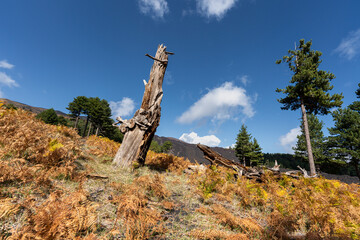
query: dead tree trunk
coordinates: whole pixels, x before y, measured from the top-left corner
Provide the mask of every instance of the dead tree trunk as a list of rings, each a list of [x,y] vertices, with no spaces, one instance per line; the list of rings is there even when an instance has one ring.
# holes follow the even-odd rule
[[[262,181],[261,177],[264,173],[264,169],[258,169],[250,167],[243,166],[242,164],[238,163],[223,157],[218,153],[207,146],[201,144],[197,144],[197,146],[204,154],[204,158],[208,160],[212,164],[222,165],[223,166],[236,171],[238,177],[244,176],[250,179],[255,179],[258,181]],[[278,165],[276,159],[274,168],[269,168],[265,169],[273,172],[277,176],[281,177],[284,174],[291,177],[295,178],[299,178],[298,171],[289,171],[284,173],[280,173],[280,165]],[[317,177],[317,175],[312,176],[308,176],[307,172],[303,169],[298,166],[298,168],[302,171],[305,178]]]
[[[234,170],[239,173],[241,171],[248,171],[248,168],[242,165],[231,160],[227,159],[223,157],[218,153],[214,151],[207,146],[201,144],[197,144],[197,146],[204,154],[204,158],[211,162],[211,164],[217,164],[222,165],[228,168],[230,168]]]
[[[154,60],[154,63],[151,70],[148,84],[144,79],[145,88],[141,108],[137,110],[132,119],[128,120],[124,120],[119,117],[117,118],[118,122],[114,124],[122,123],[119,127],[121,132],[124,133],[124,139],[113,161],[113,164],[120,167],[128,167],[133,161],[137,161],[142,165],[143,165],[153,137],[160,121],[161,109],[160,105],[163,95],[162,85],[168,61],[168,55],[172,53],[166,51],[166,46],[160,45],[157,50],[155,57],[145,54],[149,57]]]

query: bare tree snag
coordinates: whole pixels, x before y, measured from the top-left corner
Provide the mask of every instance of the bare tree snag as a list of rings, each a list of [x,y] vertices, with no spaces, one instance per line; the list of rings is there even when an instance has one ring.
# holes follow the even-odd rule
[[[127,167],[134,161],[138,161],[141,165],[144,164],[147,153],[156,130],[159,125],[161,113],[161,109],[160,105],[163,95],[162,85],[168,61],[168,54],[173,54],[166,51],[166,46],[160,45],[157,50],[155,57],[145,54],[155,61],[150,72],[150,77],[148,82],[144,81],[145,87],[141,108],[137,110],[132,119],[128,120],[124,120],[120,117],[117,118],[118,122],[114,124],[121,124],[119,127],[121,132],[124,133],[124,139],[113,161],[113,164],[120,167]]]

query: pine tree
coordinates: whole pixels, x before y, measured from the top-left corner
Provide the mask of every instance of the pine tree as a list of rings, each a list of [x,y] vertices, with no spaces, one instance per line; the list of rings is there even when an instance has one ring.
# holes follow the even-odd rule
[[[350,106],[349,104],[349,108],[360,113],[360,101],[354,101]],[[358,84],[359,88],[356,91],[357,98],[360,98],[360,83]]]
[[[91,121],[96,128],[96,135],[98,135],[100,129],[101,130],[105,136],[107,132],[112,131],[113,125],[112,127],[111,114],[111,110],[108,103],[105,99],[100,100],[100,98],[96,97],[94,98],[89,98],[89,105],[88,110]]]
[[[254,137],[252,144],[252,155],[250,159],[250,164],[256,166],[264,164],[264,154],[262,153],[262,149],[256,139]]]
[[[36,118],[40,119],[46,123],[48,124],[57,125],[58,123],[58,117],[54,109],[52,108],[50,109],[45,110],[37,115]]]
[[[75,118],[76,119],[75,126],[74,126],[77,130],[77,127],[80,115],[84,113],[84,109],[86,108],[86,104],[88,99],[84,96],[79,96],[75,98],[74,99],[72,102],[70,102],[67,108],[70,112],[71,116]]]
[[[161,147],[157,141],[153,140],[150,145],[149,150],[150,150],[157,153],[161,153]]]
[[[250,164],[250,159],[252,155],[253,151],[253,145],[251,142],[251,136],[247,131],[247,129],[245,125],[243,124],[237,136],[236,146],[235,147],[235,151],[236,155],[241,163],[245,166]]]
[[[283,62],[287,62],[290,69],[294,74],[290,82],[292,84],[283,89],[278,89],[275,91],[288,95],[284,98],[278,99],[279,102],[284,105],[280,109],[287,110],[296,110],[301,108],[303,120],[303,125],[306,142],[311,175],[315,175],[316,173],[312,150],[309,130],[307,118],[307,113],[311,114],[320,115],[328,114],[331,108],[336,107],[340,107],[342,103],[341,99],[343,98],[342,94],[336,94],[330,95],[328,92],[334,87],[330,85],[330,81],[335,78],[334,74],[317,69],[322,61],[320,59],[322,52],[311,50],[312,41],[305,42],[302,38],[299,43],[298,49],[288,51],[289,55],[288,56],[284,56],[282,60],[276,60],[277,65]]]
[[[335,123],[335,127],[329,128],[330,135],[328,139],[330,150],[334,157],[354,166],[357,175],[360,181],[359,162],[360,164],[360,114],[357,112],[349,108],[336,110],[332,113],[333,119]]]
[[[325,138],[322,130],[324,123],[318,119],[315,115],[311,114],[307,114],[307,117],[309,129],[309,133],[311,141],[312,150],[314,158],[315,165],[323,165],[328,161],[328,157],[326,155],[326,138]],[[295,152],[295,156],[301,158],[299,159],[305,160],[308,158],[308,154],[306,144],[306,140],[304,130],[302,127],[301,132],[302,134],[297,136],[297,144],[293,149]],[[302,120],[301,126],[304,125]]]
[[[161,149],[161,151],[164,153],[168,153],[172,147],[173,143],[172,145],[172,142],[168,141],[166,141],[162,144]]]

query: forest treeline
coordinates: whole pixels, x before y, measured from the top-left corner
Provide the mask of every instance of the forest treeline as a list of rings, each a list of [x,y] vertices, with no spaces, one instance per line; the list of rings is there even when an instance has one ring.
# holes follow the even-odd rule
[[[42,120],[46,123],[54,125],[62,125],[75,128],[80,136],[85,137],[92,135],[108,137],[109,139],[122,143],[123,135],[118,128],[113,126],[114,120],[110,117],[112,116],[111,109],[107,100],[96,97],[91,97],[79,96],[74,98],[72,102],[69,103],[67,108],[69,111],[69,119],[62,116],[58,116],[53,108],[44,111],[38,114],[36,117]]]

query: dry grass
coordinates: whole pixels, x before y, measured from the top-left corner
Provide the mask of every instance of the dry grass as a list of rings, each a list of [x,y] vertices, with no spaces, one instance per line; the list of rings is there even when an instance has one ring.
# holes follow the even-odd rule
[[[13,158],[22,158],[32,163],[41,164],[47,168],[63,165],[74,160],[80,155],[79,146],[79,142],[80,138],[74,129],[61,126],[55,126],[46,124],[41,121],[34,118],[35,115],[20,109],[18,110],[10,110],[0,109],[0,132],[2,133],[0,136],[0,143],[3,147],[0,148],[0,159]]]
[[[82,141],[73,129],[47,125],[35,119],[33,114],[20,110],[0,109],[0,239],[7,239],[163,239],[323,239],[360,239],[360,185],[348,185],[337,181],[322,179],[292,179],[285,177],[279,180],[269,174],[264,176],[262,184],[243,178],[235,179],[233,172],[223,168],[214,166],[206,169],[205,173],[184,174],[184,170],[189,166],[189,161],[171,155],[149,152],[146,161],[146,166],[136,169],[124,169],[114,168],[110,162],[120,145],[105,138],[91,136],[86,142]],[[89,173],[108,177],[106,178],[86,178]]]
[[[164,171],[170,171],[175,173],[180,174],[191,164],[189,160],[184,160],[184,158],[171,155],[163,153],[156,153],[152,151],[149,151],[146,158],[145,165],[146,165],[154,169]]]
[[[117,212],[117,216],[123,219],[126,227],[125,237],[128,239],[148,239],[152,236],[164,233],[164,229],[160,221],[162,220],[160,212],[151,206],[151,198],[164,199],[168,196],[168,191],[166,190],[161,177],[158,174],[153,177],[147,176],[142,176],[134,180],[132,184],[126,187],[124,193],[114,200],[114,203],[118,205]]]
[[[120,144],[109,139],[105,137],[97,136],[93,135],[86,139],[86,145],[89,147],[88,152],[98,157],[108,157],[113,158],[117,152],[120,146]]]
[[[195,229],[191,231],[189,235],[197,239],[206,240],[215,240],[219,239],[232,240],[247,240],[249,239],[246,234],[238,233],[237,234],[231,233],[225,231],[213,229],[205,230],[197,229]]]
[[[80,235],[84,235],[95,230],[97,221],[96,209],[98,206],[88,200],[86,194],[81,190],[70,194],[64,194],[59,191],[52,192],[47,200],[37,207],[35,200],[28,205],[21,204],[28,216],[26,225],[11,236],[9,239],[73,239]]]
[[[312,234],[324,238],[336,237],[341,238],[349,237],[357,240],[360,235],[360,190],[359,185],[354,184],[350,185],[337,181],[320,178],[316,179],[307,179],[303,178],[299,180],[284,177],[279,180],[270,175],[264,177],[265,183],[259,183],[243,178],[236,181],[230,177],[230,172],[216,167],[208,170],[203,176],[193,178],[193,183],[198,186],[198,193],[200,197],[205,203],[214,204],[217,202],[224,205],[223,199],[228,200],[230,193],[233,199],[238,201],[241,212],[249,216],[257,216],[256,222],[266,223],[265,228],[251,228],[254,218],[241,224],[237,224],[238,219],[229,214],[221,205],[213,205],[211,211],[207,210],[207,214],[213,214],[222,223],[229,226],[234,229],[242,225],[242,230],[248,234],[250,229],[258,234],[262,233],[267,238],[287,238],[296,232],[300,235]],[[253,209],[257,209],[257,214],[253,214]],[[203,208],[198,211],[206,212]],[[218,196],[226,195],[220,198],[220,202]]]

